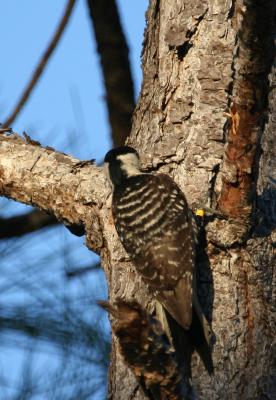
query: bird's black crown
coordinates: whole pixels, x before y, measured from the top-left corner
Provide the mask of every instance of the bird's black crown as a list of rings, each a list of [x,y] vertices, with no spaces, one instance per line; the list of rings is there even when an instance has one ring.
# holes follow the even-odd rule
[[[127,146],[123,146],[111,150],[107,153],[104,160],[107,167],[108,177],[113,186],[119,185],[123,183],[127,179],[131,176],[136,175],[140,173],[139,156],[137,152],[134,148]]]
[[[129,146],[122,146],[110,150],[105,156],[104,162],[109,163],[115,160],[116,160],[117,156],[131,153],[136,154],[138,158],[139,156],[136,150],[133,148]]]

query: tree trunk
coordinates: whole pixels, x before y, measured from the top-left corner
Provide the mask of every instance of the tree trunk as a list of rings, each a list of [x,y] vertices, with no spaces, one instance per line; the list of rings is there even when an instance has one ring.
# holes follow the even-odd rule
[[[198,399],[276,399],[275,281],[276,203],[276,101],[275,71],[270,73],[274,55],[273,38],[275,31],[275,0],[255,1],[151,0],[148,12],[143,55],[144,80],[129,142],[139,151],[145,170],[169,173],[183,190],[191,207],[205,206],[215,210],[204,221],[205,238],[201,240],[198,255],[198,290],[202,308],[211,322],[216,339],[213,349],[215,375],[211,379],[195,354],[192,361],[193,383]],[[54,214],[59,219],[71,224],[85,224],[87,238],[87,246],[100,254],[109,284],[111,304],[116,298],[137,301],[151,312],[155,306],[145,286],[140,280],[118,240],[110,214],[110,191],[100,169],[85,164],[28,140],[24,141],[15,135],[8,137],[1,135],[0,140],[0,190],[2,195],[36,206]],[[109,398],[115,400],[146,399],[131,371],[124,363],[118,351],[118,340],[114,336],[109,377]]]
[[[215,214],[205,222],[206,242],[200,242],[198,273],[199,296],[203,309],[211,322],[216,339],[213,351],[215,370],[214,378],[210,378],[195,355],[193,362],[193,384],[199,399],[276,399],[275,282],[276,200],[275,180],[276,176],[275,76],[272,72],[268,81],[274,56],[273,39],[275,32],[275,2],[231,1],[174,0],[164,1],[152,0],[148,12],[143,54],[143,86],[134,118],[132,133],[128,143],[139,150],[144,167],[151,171],[169,173],[184,191],[192,208],[200,205],[215,208],[223,215],[219,218]],[[117,353],[116,339],[114,339],[112,364],[110,374],[110,395],[112,399],[145,398],[137,388],[130,373],[124,366]],[[148,304],[149,300],[135,283],[133,270],[121,264],[113,270],[111,297],[137,298],[143,304]],[[266,106],[269,92],[269,108]]]

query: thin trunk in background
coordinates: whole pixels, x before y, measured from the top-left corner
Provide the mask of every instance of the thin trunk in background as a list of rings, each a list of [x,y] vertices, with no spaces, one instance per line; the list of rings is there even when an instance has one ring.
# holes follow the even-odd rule
[[[133,82],[129,59],[129,51],[125,35],[123,31],[116,0],[87,0],[93,28],[97,44],[97,48],[101,63],[106,95],[106,100],[111,131],[111,136],[114,146],[118,146],[123,145],[131,130],[131,120],[133,111],[135,106]]]

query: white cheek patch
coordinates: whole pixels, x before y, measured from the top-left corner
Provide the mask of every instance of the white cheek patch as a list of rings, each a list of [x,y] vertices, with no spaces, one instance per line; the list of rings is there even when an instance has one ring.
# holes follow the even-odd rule
[[[117,159],[121,161],[121,167],[128,177],[136,175],[141,174],[140,167],[140,163],[138,158],[136,154],[132,153],[127,153],[129,154],[124,154],[117,156]]]
[[[106,177],[111,187],[112,188],[113,188],[113,184],[110,176],[109,169],[109,165],[108,163],[104,163],[103,170]]]

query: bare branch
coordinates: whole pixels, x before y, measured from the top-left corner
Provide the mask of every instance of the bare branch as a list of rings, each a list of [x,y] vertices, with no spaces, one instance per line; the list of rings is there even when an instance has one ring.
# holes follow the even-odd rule
[[[3,124],[4,128],[10,126],[16,118],[25,104],[29,97],[34,87],[38,81],[46,66],[49,59],[57,45],[68,22],[70,17],[76,0],[68,0],[64,13],[52,38],[47,48],[41,58],[30,80],[26,86],[21,96],[14,109]]]
[[[83,267],[77,268],[66,269],[65,274],[66,274],[66,278],[70,279],[72,278],[79,277],[88,273],[92,271],[96,271],[100,269],[101,265],[100,263],[97,263]]]
[[[52,215],[50,215],[40,210],[34,210],[29,213],[9,218],[0,218],[0,239],[4,239],[21,236],[25,234],[33,232],[48,226],[54,225],[58,223],[57,219]]]
[[[102,237],[99,219],[99,208],[105,200],[108,193],[105,186],[105,179],[101,169],[88,164],[82,165],[78,164],[79,160],[73,158],[49,148],[43,148],[36,144],[28,143],[15,134],[8,137],[0,136],[0,194],[26,204],[34,205],[47,212],[55,215],[58,220],[63,222],[67,225],[79,225],[86,224],[85,229],[89,237],[89,247],[98,252],[102,245]]]
[[[128,55],[128,48],[125,36],[123,32],[117,7],[115,0],[109,0],[105,1],[99,0],[87,0],[87,2],[93,24],[94,31],[97,42],[97,47],[101,62],[103,73],[106,92],[106,97],[109,117],[109,121],[111,126],[113,142],[115,146],[123,145],[130,132],[131,126],[131,117],[135,106],[134,95],[133,81],[131,73]]]

